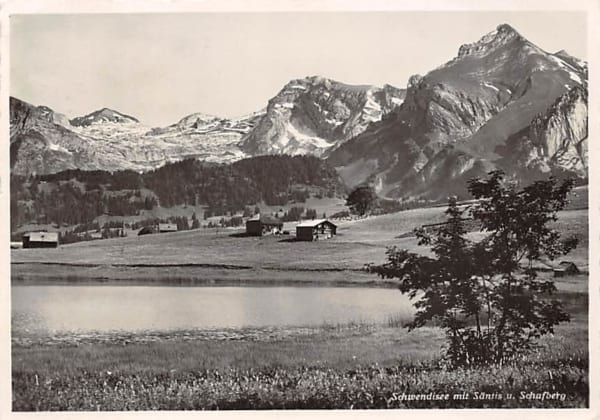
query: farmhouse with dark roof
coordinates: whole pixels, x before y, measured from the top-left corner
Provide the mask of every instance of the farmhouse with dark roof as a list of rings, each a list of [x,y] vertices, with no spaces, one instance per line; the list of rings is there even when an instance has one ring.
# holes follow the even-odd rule
[[[260,236],[268,234],[279,234],[283,229],[283,222],[279,219],[273,216],[265,215],[257,215],[246,222],[246,234],[253,236]]]
[[[307,220],[300,223],[296,226],[296,239],[303,241],[314,241],[322,239],[329,239],[336,235],[337,226],[328,220],[324,219],[316,219],[314,220]]]

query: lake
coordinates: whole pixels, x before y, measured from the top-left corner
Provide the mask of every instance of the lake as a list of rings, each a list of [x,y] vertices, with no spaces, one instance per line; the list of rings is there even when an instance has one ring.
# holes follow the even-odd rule
[[[12,303],[12,322],[13,334],[28,333],[105,332],[116,331],[170,331],[188,329],[199,329],[280,326],[317,326],[325,324],[341,324],[353,322],[385,322],[391,318],[409,321],[414,313],[414,309],[409,299],[396,289],[324,287],[195,287],[87,285],[81,286],[62,285],[58,286],[15,286],[11,287]]]

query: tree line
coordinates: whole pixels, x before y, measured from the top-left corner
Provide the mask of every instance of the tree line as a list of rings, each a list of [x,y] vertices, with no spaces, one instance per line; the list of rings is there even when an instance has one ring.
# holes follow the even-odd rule
[[[53,174],[26,177],[11,175],[11,230],[30,222],[64,225],[74,225],[90,223],[98,216],[105,214],[116,216],[138,215],[142,210],[150,210],[158,206],[169,207],[180,205],[203,205],[208,207],[207,213],[211,215],[234,214],[239,211],[245,211],[246,207],[263,202],[268,205],[284,205],[291,201],[304,202],[310,195],[307,186],[317,189],[319,195],[336,196],[344,193],[344,188],[335,170],[323,161],[313,156],[261,156],[221,165],[211,164],[191,159],[169,164],[150,172],[140,173],[128,170],[112,172],[98,170],[86,171],[78,169],[68,170]]]

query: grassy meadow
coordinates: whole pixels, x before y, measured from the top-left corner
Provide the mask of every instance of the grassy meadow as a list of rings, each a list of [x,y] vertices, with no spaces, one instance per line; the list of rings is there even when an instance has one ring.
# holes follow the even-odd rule
[[[170,334],[134,335],[81,339],[74,337],[28,341],[13,337],[12,354],[13,411],[78,410],[149,410],[354,408],[543,407],[589,407],[588,352],[588,230],[587,209],[577,208],[561,212],[556,227],[565,234],[576,234],[581,245],[565,259],[575,262],[583,273],[557,279],[558,298],[565,303],[572,322],[560,324],[553,334],[541,338],[537,350],[503,366],[473,367],[450,370],[442,360],[444,334],[435,324],[410,332],[392,319],[381,324],[324,325],[307,329],[298,327],[228,332],[185,332]],[[411,210],[353,221],[340,221],[336,238],[318,242],[296,242],[285,236],[245,237],[240,229],[202,229],[174,233],[127,237],[65,245],[55,249],[12,249],[12,284],[31,284],[99,282],[190,284],[278,284],[395,286],[361,270],[365,263],[383,263],[386,247],[392,245],[425,252],[410,233],[417,226],[444,220],[444,207]],[[549,269],[540,275],[552,277]],[[284,227],[293,231],[293,223]]]
[[[338,235],[331,240],[315,242],[296,242],[293,235],[250,237],[243,236],[244,229],[223,228],[215,229],[204,228],[188,231],[110,239],[62,245],[56,249],[12,249],[12,281],[37,282],[75,280],[108,280],[187,281],[197,284],[208,282],[302,282],[328,284],[375,282],[377,277],[360,272],[367,262],[380,263],[384,261],[386,247],[399,242],[411,247],[415,246],[414,238],[396,239],[397,235],[410,231],[414,227],[432,220],[442,220],[443,208],[433,208],[408,211],[360,220],[339,222]],[[293,223],[286,223],[283,228],[295,232]]]
[[[426,253],[428,248],[418,246],[411,232],[414,227],[429,223],[444,221],[443,207],[410,210],[364,219],[338,222],[338,234],[331,240],[312,242],[296,242],[293,235],[246,237],[243,229],[200,229],[188,231],[110,239],[62,245],[56,249],[11,249],[11,271],[13,284],[54,284],[92,282],[106,282],[126,284],[152,283],[191,285],[237,285],[241,284],[262,285],[276,284],[301,285],[365,285],[379,287],[395,287],[394,280],[384,281],[363,271],[365,263],[384,263],[386,247],[393,245],[415,251]],[[584,275],[588,270],[587,210],[568,210],[561,213],[556,227],[565,234],[574,234],[580,239],[580,245],[565,258],[576,263]],[[573,291],[587,291],[587,284],[571,277],[558,279],[558,286]],[[552,263],[548,262],[542,275],[551,276]],[[293,231],[294,223],[287,223],[285,228]]]
[[[571,323],[559,326],[553,336],[544,337],[533,353],[504,366],[479,367],[450,370],[439,360],[444,335],[439,328],[427,327],[410,332],[392,325],[323,326],[307,334],[290,334],[282,338],[245,340],[164,339],[151,342],[115,342],[98,344],[13,346],[12,362],[13,376],[13,411],[61,410],[117,410],[254,409],[343,408],[544,407],[588,407],[588,365],[586,312],[581,310],[586,305],[578,305],[579,310]],[[449,400],[402,400],[402,393],[412,395],[435,393],[451,395]],[[553,400],[520,398],[521,392],[538,394],[549,392],[558,398]],[[453,399],[457,394],[468,395],[463,399]],[[486,398],[480,399],[476,393],[487,393]],[[511,393],[515,399],[505,399]]]

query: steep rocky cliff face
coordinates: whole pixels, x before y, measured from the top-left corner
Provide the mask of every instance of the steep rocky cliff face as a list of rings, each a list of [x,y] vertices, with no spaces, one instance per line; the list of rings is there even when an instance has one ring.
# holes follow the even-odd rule
[[[242,141],[242,149],[250,155],[273,154],[310,154],[322,156],[345,141],[361,133],[372,123],[378,121],[403,102],[405,92],[389,85],[379,88],[371,86],[352,86],[318,76],[290,81],[268,104],[266,113]]]
[[[380,194],[391,196],[424,196],[436,198],[448,193],[464,191],[464,180],[497,168],[532,177],[552,171],[563,171],[566,167],[577,167],[580,175],[585,175],[585,144],[580,144],[587,126],[583,121],[587,116],[586,95],[568,92],[585,92],[587,88],[587,69],[584,63],[563,53],[549,54],[529,42],[508,25],[502,25],[475,43],[461,46],[455,58],[425,75],[410,77],[404,103],[388,118],[367,128],[362,134],[346,142],[331,153],[329,158],[349,184],[369,182],[378,187]],[[529,132],[531,147],[519,146],[539,155],[543,165],[536,169],[532,164],[522,171],[510,151],[514,149],[514,137]],[[368,163],[369,171],[365,172],[357,162]]]
[[[49,108],[43,106],[37,107],[14,98],[10,98],[10,156],[11,172],[19,174],[56,172],[67,168],[98,169],[93,154],[85,145],[85,141],[76,134],[68,129],[70,125],[66,117],[53,111]]]
[[[587,120],[588,114],[587,99],[587,90],[578,85],[559,98],[545,114],[534,119],[530,127],[530,138],[533,145],[539,152],[540,157],[550,162],[554,161],[563,168],[585,175],[587,168],[587,150],[588,128]]]
[[[534,118],[529,126],[509,138],[505,146],[499,152],[504,156],[500,163],[522,177],[524,173],[533,172],[548,173],[560,171],[570,175],[583,178],[587,177],[588,163],[587,153],[588,145],[588,100],[587,89],[582,86],[576,86],[561,96],[551,105],[547,111]]]

